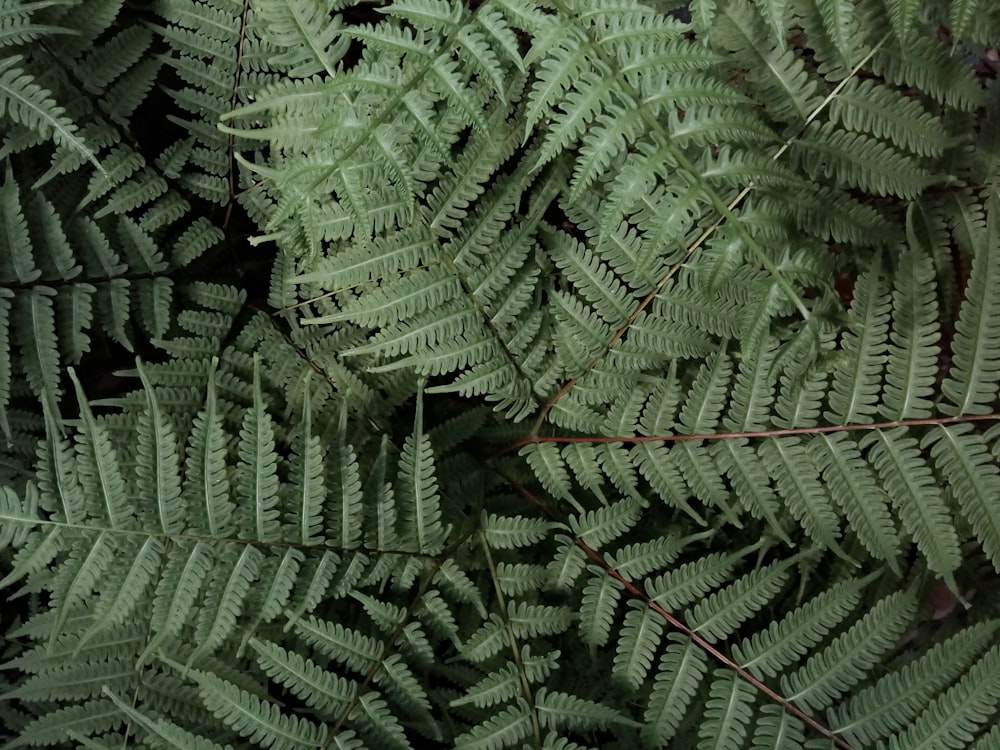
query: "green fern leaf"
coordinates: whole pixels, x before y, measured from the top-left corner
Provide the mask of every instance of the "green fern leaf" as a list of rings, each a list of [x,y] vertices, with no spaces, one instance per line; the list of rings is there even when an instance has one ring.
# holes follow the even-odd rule
[[[119,711],[144,730],[148,740],[155,746],[163,748],[187,748],[191,750],[231,750],[231,745],[222,746],[202,736],[193,734],[174,723],[161,718],[154,719],[137,710],[130,702],[126,702],[108,686],[103,686],[102,691],[104,696],[112,701]]]
[[[138,371],[144,385],[146,400],[146,408],[139,420],[137,453],[138,457],[137,477],[140,491],[144,496],[155,500],[158,517],[163,532],[168,535],[178,535],[186,531],[186,504],[181,493],[180,470],[175,431],[168,412],[161,408],[158,397],[143,367],[139,363]]]
[[[525,457],[528,463],[546,491],[554,497],[569,501],[571,494],[571,481],[558,445],[550,442],[528,443],[519,453]]]
[[[352,681],[322,668],[311,660],[270,642],[253,638],[248,642],[256,653],[258,662],[269,676],[323,715],[334,717],[350,705],[357,693],[357,685]]]
[[[903,427],[888,431],[877,431],[865,436],[860,443],[860,448],[869,450],[869,459],[881,477],[890,496],[897,507],[904,526],[913,537],[922,553],[926,556],[929,569],[943,576],[953,591],[958,589],[951,575],[959,567],[961,560],[957,534],[948,509],[933,484],[931,471],[922,458],[915,438],[907,436]]]
[[[951,33],[956,40],[964,38],[970,30],[974,20],[978,14],[982,12],[980,0],[952,0],[948,10],[948,19]]]
[[[755,674],[774,677],[807,653],[810,648],[816,645],[851,612],[860,600],[861,587],[857,581],[849,580],[835,584],[805,604],[793,610],[780,620],[772,622],[767,629],[745,639],[733,647],[734,656],[742,668],[752,670]]]
[[[228,441],[223,425],[216,392],[216,361],[209,371],[204,409],[195,417],[188,442],[184,494],[197,502],[204,512],[205,527],[210,537],[219,538],[230,536],[234,529],[234,518],[235,506],[230,497],[230,487],[226,461]]]
[[[695,377],[679,416],[679,431],[693,435],[709,433],[714,430],[725,404],[725,399],[730,387],[730,380],[732,373],[732,362],[723,349],[720,349],[714,357],[702,365]]]
[[[623,499],[617,503],[588,512],[580,516],[570,517],[569,525],[575,535],[593,549],[598,549],[612,540],[620,536],[635,525],[639,521],[641,510],[638,501],[630,499]]]
[[[36,82],[34,77],[18,65],[22,60],[21,56],[12,56],[0,61],[0,116],[6,115],[15,122],[33,130],[43,137],[52,139],[58,144],[72,148],[88,160],[107,178],[93,151],[78,134],[78,128],[65,114],[65,110],[51,98],[51,93]]]
[[[947,427],[937,426],[921,440],[921,448],[925,451],[928,447],[937,467],[953,489],[965,516],[969,521],[985,552],[993,562],[994,566],[1000,569],[1000,510],[993,501],[1000,492],[1000,471],[992,461],[988,446],[982,436],[974,432],[971,424],[963,424]]]
[[[361,696],[358,701],[359,710],[356,715],[359,728],[364,733],[372,737],[372,744],[377,747],[390,748],[400,750],[411,750],[412,746],[407,740],[405,732],[401,724],[387,703],[374,692],[368,692]]]
[[[499,587],[506,596],[514,597],[522,595],[526,591],[534,589],[540,590],[544,587],[548,574],[543,566],[524,563],[514,564],[499,562],[497,566],[497,579]]]
[[[264,554],[250,545],[241,548],[234,546],[216,557],[214,563],[215,567],[205,595],[205,603],[200,609],[195,626],[195,637],[197,646],[186,662],[190,665],[219,649],[235,629],[237,620],[248,601],[253,583],[257,580]]]
[[[627,580],[635,580],[645,576],[655,570],[667,567],[677,556],[686,542],[674,536],[670,534],[653,540],[625,545],[613,553],[608,553],[606,557],[608,564]]]
[[[636,692],[644,684],[654,659],[663,631],[662,616],[644,603],[630,598],[626,603],[629,609],[625,616],[621,629],[613,665],[613,674],[626,682]]]
[[[150,623],[152,637],[137,662],[141,665],[146,662],[164,642],[178,634],[187,621],[202,585],[208,578],[214,556],[212,549],[207,543],[198,541],[193,544],[177,543],[176,549],[169,555],[161,577],[156,586]]]
[[[10,403],[12,375],[11,337],[10,322],[11,301],[14,297],[13,292],[5,288],[0,288],[0,427],[9,444],[12,434],[7,410]]]
[[[63,394],[59,379],[59,357],[54,304],[55,291],[48,287],[32,287],[27,293],[18,296],[15,301],[14,325],[25,333],[25,337],[18,342],[21,346],[21,364],[33,393],[41,400],[45,401],[51,413],[58,414],[57,399]]]
[[[95,419],[75,371],[71,367],[69,375],[76,391],[84,429],[77,446],[78,465],[82,489],[92,497],[101,499],[104,513],[113,529],[122,529],[131,527],[135,517],[134,511],[129,504],[118,453],[105,426]]]
[[[849,66],[853,64],[856,58],[854,41],[857,36],[857,32],[855,20],[855,6],[851,0],[815,0],[816,5],[823,20],[824,31],[830,38],[844,65]]]
[[[994,646],[972,666],[959,682],[943,694],[938,696],[907,730],[889,738],[888,747],[892,750],[930,750],[935,747],[954,748],[966,747],[973,738],[973,731],[988,719],[1000,695],[1000,647]]]
[[[675,611],[695,600],[703,597],[712,589],[728,581],[737,560],[733,556],[713,553],[693,562],[684,564],[668,572],[646,582],[646,591],[651,599],[668,611]]]
[[[280,560],[266,560],[260,577],[262,582],[270,581],[265,595],[257,599],[258,607],[257,613],[253,620],[246,628],[237,653],[241,656],[249,640],[261,624],[274,620],[288,604],[304,555],[297,549],[288,549]]]
[[[240,495],[252,510],[253,527],[241,530],[252,538],[261,541],[275,540],[280,537],[278,498],[277,457],[275,451],[274,431],[271,417],[264,405],[260,379],[260,358],[254,357],[254,405],[245,413],[240,431],[238,451],[240,460],[237,466],[237,485]]]
[[[522,638],[536,637],[540,635],[552,635],[564,632],[575,618],[575,614],[567,607],[562,606],[534,605],[523,602],[518,602],[509,607],[509,624],[515,637]]]
[[[1000,229],[1000,194],[993,190],[987,203],[988,213],[986,232],[977,236],[978,242],[965,299],[962,304],[953,339],[953,368],[941,386],[942,392],[951,403],[940,405],[943,412],[950,414],[984,414],[989,412],[999,389],[997,374],[1000,369],[1000,331],[988,324],[1000,315],[1000,285],[996,280],[1000,272],[1000,254],[995,251],[996,238]]]
[[[905,43],[909,38],[915,23],[918,19],[920,0],[884,0],[886,7],[895,35],[901,43]]]
[[[888,419],[928,418],[931,413],[931,398],[937,373],[940,331],[933,269],[929,256],[915,251],[907,251],[902,254],[896,275],[893,296],[893,324],[891,333],[883,404],[879,411]]]
[[[439,552],[443,547],[449,530],[442,526],[439,487],[434,471],[434,455],[429,439],[423,430],[423,401],[422,388],[418,393],[413,432],[406,440],[401,453],[398,488],[402,525],[417,551],[428,554]]]
[[[921,657],[882,677],[873,685],[856,694],[850,701],[836,709],[836,720],[833,724],[839,733],[859,744],[882,740],[906,726],[926,707],[929,699],[938,694],[988,648],[998,624],[992,621],[974,625],[942,643],[938,643]]]
[[[549,536],[552,528],[552,523],[539,518],[527,518],[523,516],[500,516],[483,512],[482,527],[485,540],[492,549],[513,549],[532,545]]]
[[[671,633],[667,636],[670,642],[660,659],[655,680],[644,715],[643,737],[651,744],[662,747],[667,745],[674,736],[708,669],[707,655],[689,637]]]
[[[118,542],[114,535],[102,530],[92,541],[86,537],[81,538],[67,554],[72,563],[61,569],[66,573],[56,577],[52,584],[52,607],[57,615],[50,632],[49,644],[50,648],[61,633],[70,615],[90,598],[98,581],[108,573],[115,558]]]
[[[778,520],[778,500],[772,488],[765,463],[744,437],[731,440],[719,441],[712,446],[712,454],[720,470],[725,473],[739,497],[741,502],[754,517],[766,519],[773,529],[782,537],[787,536]]]
[[[322,747],[327,733],[326,727],[316,724],[304,718],[284,714],[276,704],[266,701],[211,673],[193,670],[188,673],[197,681],[205,706],[218,718],[250,741],[275,750],[299,750],[303,747]]]
[[[336,74],[336,64],[346,51],[346,38],[339,38],[341,22],[340,16],[330,17],[331,4],[335,8],[341,4],[304,0],[289,3],[268,2],[261,5],[259,9],[262,19],[266,19],[265,33],[274,46],[285,51],[271,57],[272,64],[288,70],[288,75],[294,77],[307,77],[323,70],[332,77]]]
[[[770,476],[774,477],[776,489],[795,518],[814,541],[846,557],[837,540],[840,536],[839,519],[833,508],[829,495],[820,480],[819,471],[802,441],[796,437],[764,440],[759,449],[760,457]]]
[[[516,705],[509,706],[456,739],[455,746],[456,750],[495,750],[515,746],[531,734],[531,719],[529,709],[523,698],[519,697]]]
[[[781,42],[771,38],[763,29],[759,18],[750,6],[740,3],[730,3],[719,14],[720,22],[713,26],[713,45],[733,52],[742,68],[748,71],[753,82],[761,87],[761,92],[767,99],[767,107],[772,114],[784,120],[804,122],[821,100],[816,82],[809,77],[801,60]]]
[[[914,199],[925,187],[927,174],[915,160],[876,140],[860,134],[840,130],[829,124],[819,127],[809,127],[803,138],[792,147],[802,161],[802,167],[812,174],[821,174],[849,187],[856,187],[882,196],[891,195]]]
[[[871,422],[881,387],[882,371],[886,358],[890,304],[890,297],[880,278],[880,262],[876,264],[858,280],[850,312],[849,332],[844,335],[844,356],[834,373],[830,404],[832,410],[826,417],[835,423],[848,424],[858,422]]]
[[[11,748],[33,745],[51,745],[63,741],[74,733],[86,737],[109,731],[120,724],[121,714],[118,708],[110,700],[102,698],[88,701],[52,711],[28,723],[23,729],[20,736],[6,745]]]
[[[462,646],[462,658],[475,663],[481,663],[494,656],[509,645],[509,632],[499,614],[492,613]]]
[[[739,625],[768,603],[787,581],[787,564],[776,563],[755,571],[735,580],[732,584],[698,602],[687,611],[685,619],[691,629],[710,642],[721,640],[735,632]]]
[[[859,82],[855,79],[847,84],[830,104],[830,119],[841,122],[848,130],[867,133],[886,140],[900,148],[925,156],[939,155],[945,148],[947,139],[946,132],[940,118],[931,114],[919,102],[900,93],[868,81]]]
[[[982,93],[971,66],[967,64],[958,56],[953,56],[948,47],[937,39],[915,34],[906,43],[890,48],[884,48],[872,59],[872,70],[892,84],[916,86],[926,95],[939,102],[967,111],[977,107]]]
[[[621,595],[624,588],[619,581],[602,568],[590,566],[590,582],[584,587],[580,607],[578,623],[583,643],[587,645],[593,655],[597,649],[606,645],[611,636],[613,622]]]
[[[843,432],[819,435],[810,442],[809,449],[820,470],[831,496],[844,511],[849,525],[864,545],[876,558],[887,562],[894,572],[901,574],[898,559],[900,548],[898,534],[885,498],[879,492],[875,477],[860,451],[857,442]]]
[[[471,703],[482,708],[513,700],[522,690],[521,675],[515,665],[507,665],[503,668],[488,675],[467,690],[465,695],[450,702],[450,706],[459,706]],[[521,661],[524,677],[531,683],[538,683],[546,679],[557,666],[559,655],[558,651],[542,656],[532,656],[530,647],[526,646],[521,653]]]
[[[136,608],[143,599],[160,568],[165,550],[163,540],[150,535],[140,546],[125,544],[119,556],[119,570],[111,571],[106,578],[102,593],[93,607],[93,621],[79,639],[76,649],[78,651],[105,630],[130,621]],[[120,564],[127,554],[132,558],[127,568]]]
[[[705,706],[704,718],[699,729],[699,750],[739,750],[743,745],[753,713],[752,706],[755,696],[752,687],[732,670],[715,670]]]
[[[780,45],[785,40],[785,17],[787,12],[788,0],[754,0],[757,9],[767,24],[770,26],[772,39],[778,41]],[[779,49],[784,48],[779,45]]]
[[[805,746],[805,726],[803,722],[789,713],[781,706],[770,704],[761,707],[759,713],[753,739],[752,750],[790,750]]]
[[[909,625],[915,611],[915,599],[911,592],[897,592],[881,600],[862,618],[845,633],[839,636],[826,648],[812,656],[800,669],[783,675],[781,679],[782,691],[789,700],[810,708],[821,708],[827,706],[860,680],[881,661],[883,654],[893,647]]]
[[[617,725],[621,725],[639,727],[640,723],[629,720],[616,710],[598,703],[557,691],[551,691],[543,687],[535,694],[535,705],[538,712],[539,721],[543,728],[568,728],[577,730],[604,729]]]

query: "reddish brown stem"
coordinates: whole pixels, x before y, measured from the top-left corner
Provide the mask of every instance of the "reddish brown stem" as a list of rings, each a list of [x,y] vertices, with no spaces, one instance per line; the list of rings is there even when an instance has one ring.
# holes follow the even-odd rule
[[[735,671],[739,676],[807,725],[831,740],[840,750],[855,750],[851,744],[828,727],[810,716],[791,702],[734,662],[705,639],[680,620],[668,612],[630,581],[626,579],[598,553],[576,535],[573,542],[610,575],[621,583],[631,595],[638,598],[676,629],[691,638],[694,643],[724,666]],[[555,516],[548,507],[515,479],[498,470],[501,476],[522,496],[550,518]]]
[[[741,432],[719,433],[659,435],[653,436],[546,436],[530,435],[514,442],[502,449],[501,454],[517,450],[525,445],[537,443],[625,443],[699,441],[745,438],[757,438],[820,434],[847,431],[862,431],[882,429],[889,429],[900,426],[927,426],[956,424],[985,421],[1000,421],[1000,412],[984,415],[964,415],[953,417],[940,417],[920,419],[899,420],[877,423],[861,423]]]

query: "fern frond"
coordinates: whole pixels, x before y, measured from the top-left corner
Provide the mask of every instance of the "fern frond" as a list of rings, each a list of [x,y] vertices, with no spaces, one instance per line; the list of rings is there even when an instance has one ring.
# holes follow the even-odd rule
[[[851,580],[837,583],[805,604],[792,611],[781,620],[772,622],[766,630],[757,633],[734,646],[733,653],[742,668],[751,670],[756,674],[774,677],[807,653],[809,649],[817,644],[848,615],[860,601],[861,588],[858,581]]]
[[[226,750],[232,746],[222,746],[202,736],[194,734],[173,723],[162,718],[153,719],[139,711],[131,704],[126,702],[108,686],[104,686],[102,690],[103,694],[112,701],[118,709],[133,722],[144,730],[147,736],[147,740],[160,747],[169,748],[177,748],[184,747],[193,750]]]
[[[896,146],[923,156],[933,156],[941,154],[946,145],[946,132],[940,118],[927,111],[918,101],[869,81],[858,82],[855,78],[844,87],[830,105],[830,117],[852,131],[869,133]]]
[[[429,439],[423,430],[423,401],[422,390],[418,393],[413,432],[404,443],[400,459],[399,494],[402,512],[401,519],[407,539],[411,540],[417,551],[429,554],[437,553],[444,545],[449,529],[442,525],[438,483],[433,470],[433,451]]]
[[[750,79],[759,89],[768,109],[774,116],[786,121],[804,122],[821,100],[816,81],[810,79],[801,60],[793,52],[771,38],[764,30],[755,10],[743,3],[730,3],[720,13],[720,21],[713,28],[712,45],[731,51],[744,69],[750,71]]]
[[[35,77],[18,65],[22,60],[21,56],[11,56],[0,61],[0,116],[7,116],[15,123],[29,128],[45,138],[51,138],[58,144],[72,148],[92,163],[99,172],[104,172],[94,152],[78,134],[78,127],[65,115],[65,110],[54,101],[50,92],[36,82]]]
[[[952,55],[946,45],[935,39],[920,35],[909,39],[906,43],[883,47],[872,60],[872,70],[894,85],[913,85],[937,101],[967,112],[977,106],[982,94],[971,67]]]
[[[753,712],[752,707],[754,696],[753,689],[732,670],[716,670],[709,691],[709,695],[705,705],[703,720],[699,729],[699,748],[729,748],[734,750],[742,747]]]
[[[265,541],[279,538],[279,526],[277,460],[275,452],[274,430],[271,416],[265,409],[260,381],[259,358],[254,359],[254,404],[245,413],[240,431],[239,452],[240,461],[237,468],[237,486],[242,497],[246,498],[252,510],[252,527],[241,530],[252,538]]]
[[[195,626],[195,636],[198,646],[188,658],[188,664],[192,664],[221,647],[234,631],[239,617],[249,600],[252,585],[258,578],[264,554],[252,546],[237,547],[233,546],[216,558],[214,574],[208,584],[205,595],[206,605],[201,606]]]
[[[965,516],[971,524],[972,528],[995,567],[1000,567],[1000,511],[992,501],[1000,487],[1000,471],[992,461],[986,441],[972,430],[972,425],[966,424],[948,427],[938,426],[927,434],[921,442],[921,449],[929,449],[937,467],[953,489]]]
[[[893,298],[893,324],[890,340],[882,414],[890,419],[924,418],[929,416],[937,363],[939,331],[933,269],[927,256],[914,250],[902,253],[896,277]]]
[[[661,746],[666,745],[674,736],[708,668],[707,658],[703,650],[697,647],[689,637],[676,634],[668,634],[670,642],[661,657],[653,687],[644,715],[643,735],[648,742]]]
[[[614,618],[619,600],[624,589],[621,583],[602,568],[591,567],[590,582],[584,587],[580,607],[578,622],[582,640],[593,653],[599,647],[605,646],[610,638]]]
[[[889,510],[889,505],[879,491],[875,476],[862,456],[856,441],[842,432],[820,435],[810,441],[809,449],[821,472],[831,495],[845,513],[848,523],[863,544],[876,558],[887,562],[894,571],[899,573],[898,557],[900,544],[896,528]]]
[[[908,533],[912,535],[918,546],[926,557],[930,568],[945,577],[951,588],[956,588],[950,574],[959,567],[961,558],[957,535],[949,510],[933,486],[930,469],[921,457],[915,438],[907,436],[900,427],[890,431],[875,431],[861,440],[860,447],[869,451],[869,460],[879,473]]]
[[[613,673],[628,684],[634,690],[638,690],[643,684],[653,664],[663,631],[662,617],[651,608],[641,602],[631,599],[627,601],[629,609],[624,618],[613,664]]]
[[[1000,287],[995,280],[1000,271],[1000,263],[995,247],[996,232],[1000,229],[1000,194],[993,190],[987,203],[988,214],[985,233],[976,236],[977,251],[972,261],[972,268],[967,289],[956,324],[953,342],[953,368],[941,386],[942,392],[951,403],[942,405],[941,410],[948,414],[987,413],[995,400],[998,387],[997,373],[1000,368],[1000,335],[988,324],[1000,311]]]
[[[162,575],[156,587],[150,624],[153,635],[139,659],[140,664],[145,663],[166,640],[177,635],[185,624],[203,584],[207,578],[214,558],[213,550],[204,541],[186,545],[179,545],[180,549],[169,557]]]
[[[876,263],[874,267],[860,278],[856,286],[849,317],[849,331],[844,334],[843,357],[834,373],[830,403],[833,411],[826,415],[829,420],[846,424],[860,421],[871,422],[881,387],[882,371],[886,358],[890,304],[889,293],[880,277],[880,264]]]
[[[542,688],[535,694],[535,704],[541,725],[545,728],[596,729],[604,729],[616,725],[640,726],[638,722],[631,721],[615,710],[597,703],[557,691],[552,691]]]
[[[498,750],[516,745],[531,734],[531,720],[529,710],[523,699],[519,697],[516,704],[506,707],[489,719],[456,738],[455,750]]]
[[[207,708],[218,718],[250,741],[275,750],[294,750],[303,746],[320,747],[325,742],[326,728],[302,718],[284,714],[276,704],[262,699],[211,673],[191,670],[190,674],[199,684],[200,692]]]
[[[482,528],[485,539],[491,548],[500,549],[511,549],[533,545],[548,536],[552,527],[551,523],[543,519],[531,518],[520,516],[501,516],[483,513]]]
[[[824,126],[807,128],[805,135],[792,147],[804,167],[810,174],[821,174],[849,187],[855,187],[880,195],[893,195],[905,198],[915,198],[926,185],[928,174],[915,160],[876,140],[861,134],[840,130],[829,124]]]
[[[283,52],[272,56],[271,61],[276,67],[288,70],[288,76],[305,78],[322,71],[331,76],[335,75],[337,63],[346,51],[348,38],[340,36],[341,21],[339,16],[330,17],[330,11],[339,7],[340,3],[313,2],[305,1],[290,3],[263,3],[258,11],[266,22],[264,29],[268,39],[275,47],[283,48]]]
[[[900,43],[904,43],[909,39],[914,25],[918,19],[920,4],[919,0],[885,0],[886,9],[895,34]]]
[[[883,740],[909,723],[927,704],[929,699],[969,666],[986,648],[996,627],[995,621],[976,625],[936,645],[921,657],[882,677],[873,685],[863,690],[835,712],[837,719],[834,724],[838,732],[859,743]]]
[[[972,731],[988,717],[1000,693],[998,682],[1000,648],[994,646],[974,664],[958,683],[936,698],[908,729],[889,738],[889,748],[912,748],[921,750],[937,747],[957,748],[967,744],[973,739]]]
[[[915,603],[912,592],[898,592],[881,600],[853,626],[821,651],[815,654],[798,670],[783,675],[781,679],[783,693],[789,700],[811,708],[825,707],[864,677],[879,661],[884,653],[893,646],[909,624],[915,610]]]
[[[686,614],[686,621],[694,632],[711,642],[723,639],[735,631],[740,624],[765,605],[781,588],[787,580],[787,565],[776,563],[748,574],[736,580],[728,587],[710,595],[690,608]]]

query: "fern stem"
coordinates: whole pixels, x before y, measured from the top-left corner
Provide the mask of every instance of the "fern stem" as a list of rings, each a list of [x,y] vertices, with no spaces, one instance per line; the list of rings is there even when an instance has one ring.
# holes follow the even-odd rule
[[[518,673],[522,692],[529,708],[533,734],[534,746],[537,750],[541,750],[542,746],[541,730],[533,695],[532,691],[525,672],[517,638],[510,623],[510,619],[506,601],[503,595],[498,575],[485,534],[481,533],[482,529],[481,519],[479,537],[483,548],[496,595],[500,613],[505,625],[513,657]],[[485,519],[485,510],[480,518]]]
[[[625,334],[639,316],[649,305],[663,287],[722,224],[732,218],[732,214],[756,185],[752,181],[744,187],[727,203],[723,203],[721,197],[713,190],[706,188],[706,193],[719,212],[719,217],[706,228],[686,250],[681,260],[674,264],[633,311],[624,325],[615,332],[602,353],[593,358],[584,368],[582,373],[566,381],[544,407],[532,427],[531,435],[536,435],[552,407],[573,387],[581,376],[593,369]],[[891,34],[886,33],[808,116],[803,123],[772,155],[772,160],[777,162],[806,129],[885,44]],[[758,259],[783,287],[805,318],[810,316],[801,301],[763,252],[739,223],[735,221],[734,225],[741,236],[753,250]],[[694,165],[678,150],[674,149],[674,155],[685,170],[691,174],[695,173]],[[612,61],[604,59],[605,63],[612,67]],[[653,122],[651,126],[660,127],[658,123]],[[560,8],[561,12],[567,12],[566,8]]]
[[[629,593],[645,602],[647,606],[656,612],[672,626],[686,635],[697,645],[723,665],[733,670],[742,678],[803,722],[831,740],[840,750],[854,750],[853,746],[846,740],[836,735],[833,730],[811,717],[786,698],[767,686],[760,680],[738,665],[684,623],[669,613],[660,605],[626,579],[599,554],[578,537],[574,537],[574,543],[594,561],[606,570],[608,574],[620,582]]]
[[[642,601],[674,628],[688,636],[693,642],[725,667],[730,668],[740,677],[806,724],[832,741],[834,745],[842,750],[856,750],[851,744],[825,725],[810,716],[787,699],[737,664],[683,622],[671,614],[616,570],[597,552],[578,536],[573,535],[574,544],[622,585],[634,597]],[[549,518],[555,519],[555,514],[538,498],[514,478],[495,467],[498,474],[504,478],[516,491]]]
[[[702,441],[744,438],[759,438],[822,434],[840,432],[882,430],[898,427],[935,426],[975,422],[1000,421],[1000,412],[983,415],[970,414],[951,417],[942,417],[900,420],[877,423],[861,423],[740,432],[693,434],[613,436],[541,436],[533,434],[512,443],[502,449],[499,454],[515,451],[526,445],[534,443],[587,443],[592,444],[615,443],[674,442],[693,440]]]
[[[326,739],[320,750],[328,750],[336,737],[349,719],[361,696],[369,687],[382,670],[386,659],[394,652],[396,643],[413,617],[415,612],[422,602],[425,594],[445,562],[453,557],[475,531],[471,529],[461,535],[436,558],[434,566],[421,582],[405,614],[383,641],[384,646],[377,660],[358,687],[352,698],[343,709],[337,721],[327,734]]]

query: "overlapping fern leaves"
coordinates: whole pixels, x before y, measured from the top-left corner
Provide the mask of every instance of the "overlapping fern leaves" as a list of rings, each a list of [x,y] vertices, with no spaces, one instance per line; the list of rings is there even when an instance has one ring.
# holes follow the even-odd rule
[[[0,710],[12,746],[352,748],[610,748],[993,747],[1000,681],[995,582],[1000,565],[998,386],[1000,382],[1000,106],[995,79],[968,62],[998,42],[1000,19],[988,3],[813,0],[670,3],[588,0],[387,3],[163,1],[153,32],[110,3],[7,4],[0,39],[15,51],[0,71],[7,123],[0,271],[0,418],[9,446],[0,480],[0,540],[9,549],[2,583],[22,612],[5,616],[7,680]],[[220,241],[241,209],[276,249],[266,312],[244,316],[246,295],[190,265]],[[92,404],[72,369],[98,335],[124,345],[148,337],[158,360],[135,366],[136,390]],[[180,140],[150,159],[129,126],[154,79],[167,90]],[[960,619],[927,606],[945,591],[973,608]]]

